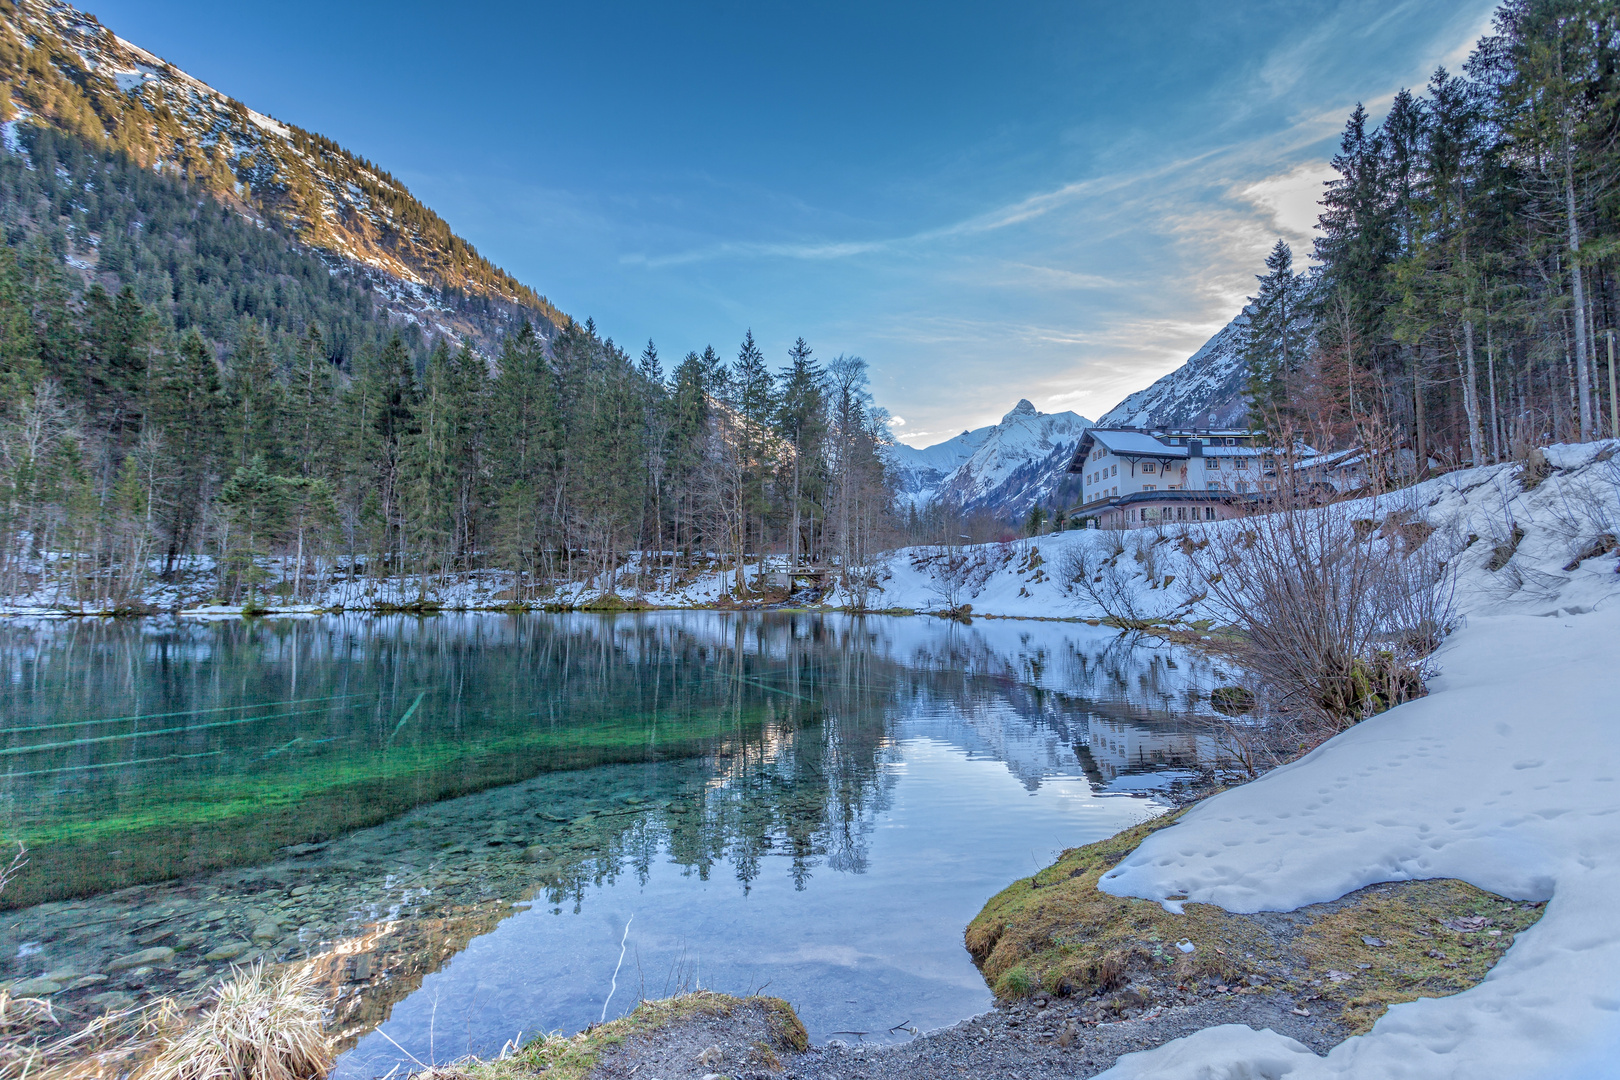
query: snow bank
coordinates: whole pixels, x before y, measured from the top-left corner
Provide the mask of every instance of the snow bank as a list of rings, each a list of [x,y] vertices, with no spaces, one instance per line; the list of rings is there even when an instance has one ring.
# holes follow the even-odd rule
[[[1422,518],[1439,530],[1436,542],[1457,546],[1457,607],[1464,616],[1518,612],[1547,615],[1590,608],[1616,590],[1614,552],[1575,563],[1597,537],[1620,532],[1620,444],[1612,440],[1576,446],[1552,446],[1545,451],[1552,473],[1526,492],[1517,463],[1458,471],[1387,495],[1339,504],[1335,511],[1370,520]],[[1106,614],[1061,574],[1067,555],[1082,547],[1103,558],[1120,536],[1097,530],[1077,530],[1006,544],[963,547],[950,554],[934,547],[907,548],[889,555],[878,567],[878,585],[867,598],[868,607],[937,612],[967,602],[975,615],[1099,618]],[[1217,615],[1192,592],[1192,568],[1178,541],[1184,534],[1196,540],[1207,531],[1245,528],[1240,520],[1208,524],[1166,523],[1161,534],[1145,528],[1124,535],[1127,552],[1117,564],[1129,572],[1139,608],[1160,618],[1190,620]],[[1498,546],[1511,545],[1516,529],[1522,533],[1504,566],[1489,570]],[[948,554],[967,564],[953,589],[944,570]],[[1140,545],[1152,546],[1152,565],[1134,559]],[[833,605],[849,603],[849,596],[838,594],[828,598]]]
[[[1153,836],[1101,880],[1105,892],[1158,900],[1177,911],[1176,895],[1237,911],[1286,910],[1333,899],[1378,881],[1451,877],[1515,899],[1549,900],[1542,921],[1519,938],[1481,985],[1460,995],[1397,1005],[1367,1035],[1345,1041],[1324,1059],[1300,1053],[1288,1076],[1505,1077],[1615,1075],[1608,1051],[1620,1051],[1620,925],[1611,916],[1620,881],[1620,672],[1616,663],[1620,603],[1588,615],[1559,617],[1499,616],[1472,620],[1440,654],[1444,670],[1429,696],[1363,722],[1299,761],[1201,804],[1175,826]],[[1255,1071],[1283,1053],[1287,1040],[1268,1032],[1221,1040],[1205,1074],[1164,1066],[1176,1056],[1140,1055],[1106,1075],[1118,1077],[1281,1075]],[[1596,1073],[1574,1067],[1580,1061],[1604,1062]]]

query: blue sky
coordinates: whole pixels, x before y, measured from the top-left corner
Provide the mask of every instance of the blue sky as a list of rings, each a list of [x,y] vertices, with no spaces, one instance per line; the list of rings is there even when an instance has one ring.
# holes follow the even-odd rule
[[[1071,408],[1093,417],[1178,364],[1237,312],[1269,245],[1284,235],[1304,254],[1321,181],[1345,116],[1358,99],[1379,115],[1399,86],[1420,86],[1439,62],[1456,68],[1487,25],[1492,4],[1475,0],[973,4],[949,3],[320,3],[286,0],[270,9],[205,0],[90,0],[84,5],[115,31],[259,110],[329,136],[391,171],[487,256],[636,352],[650,336],[668,361],[710,342],[729,357],[749,327],[776,364],[799,334],[824,358],[855,352],[871,363],[875,396],[896,415],[896,436],[922,446],[998,418],[1023,396],[1045,411]]]

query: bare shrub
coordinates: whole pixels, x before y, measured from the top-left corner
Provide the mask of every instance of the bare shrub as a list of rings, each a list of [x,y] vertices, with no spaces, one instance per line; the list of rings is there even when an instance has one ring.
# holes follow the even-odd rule
[[[845,592],[846,606],[849,610],[856,612],[868,612],[873,593],[879,588],[878,571],[874,566],[863,564],[851,565],[845,572],[842,583]]]
[[[1498,572],[1507,566],[1526,534],[1524,529],[1515,524],[1506,538],[1499,540],[1493,545],[1491,557],[1486,564],[1486,569],[1492,572]]]
[[[1555,499],[1551,501],[1549,518],[1552,533],[1568,548],[1569,562],[1562,567],[1567,573],[1577,569],[1584,560],[1603,556],[1615,548],[1615,537],[1620,534],[1620,464],[1611,459],[1601,460],[1592,466],[1597,478],[1607,483],[1579,484],[1564,482],[1562,477],[1554,479]]]
[[[1127,546],[1122,532],[1117,543],[1105,542],[1100,553],[1084,542],[1070,546],[1058,561],[1058,571],[1068,591],[1089,600],[1111,620],[1126,629],[1145,630],[1156,626],[1174,612],[1176,604],[1168,591],[1155,591],[1138,583],[1132,563],[1141,565],[1146,584],[1156,584],[1157,563],[1151,543],[1139,539],[1132,544],[1134,559],[1130,562],[1123,559]]]
[[[1312,509],[1292,506],[1246,520],[1244,530],[1215,530],[1209,547],[1192,558],[1212,606],[1237,633],[1212,639],[1211,644],[1271,688],[1281,706],[1332,732],[1424,692],[1421,664],[1451,626],[1451,551],[1446,540],[1433,538],[1433,528],[1403,515],[1399,526],[1374,537],[1336,508]]]
[[[1142,572],[1151,586],[1159,579],[1159,570],[1156,552],[1157,540],[1138,534],[1133,545],[1133,556],[1135,560],[1142,568]]]
[[[325,1076],[332,1064],[332,1050],[324,1031],[323,1016],[313,976],[307,968],[288,968],[274,975],[257,965],[233,971],[233,976],[215,990],[213,1006],[177,1035],[167,1038],[163,1049],[141,1074],[141,1080],[312,1080]]]
[[[1519,477],[1522,490],[1528,492],[1540,485],[1553,471],[1552,465],[1548,462],[1541,448],[1536,446],[1529,446],[1524,450],[1519,471]]]
[[[963,601],[971,585],[975,568],[983,562],[982,555],[972,558],[967,549],[943,544],[932,554],[920,556],[913,562],[915,566],[929,575],[929,588],[941,604],[941,614],[953,618],[967,618],[972,607]]]

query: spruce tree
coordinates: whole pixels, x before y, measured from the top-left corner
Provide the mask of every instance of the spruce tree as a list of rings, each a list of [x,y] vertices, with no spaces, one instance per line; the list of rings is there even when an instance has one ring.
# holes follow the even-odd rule
[[[789,350],[789,364],[782,370],[777,412],[778,430],[791,449],[789,497],[789,553],[791,566],[799,565],[802,549],[802,523],[806,507],[804,501],[806,482],[817,475],[821,438],[825,432],[824,389],[822,369],[812,359],[812,350],[801,336]]]
[[[1249,318],[1244,334],[1243,353],[1248,372],[1251,424],[1258,429],[1279,433],[1289,412],[1289,378],[1303,359],[1307,329],[1303,280],[1293,272],[1291,248],[1280,238],[1266,259],[1267,274],[1257,277],[1260,287],[1257,295],[1250,298]]]
[[[199,536],[217,468],[225,406],[218,366],[211,348],[195,330],[184,335],[178,349],[164,354],[145,407],[167,461],[168,488],[160,523],[167,540],[164,574],[172,576],[178,559]]]

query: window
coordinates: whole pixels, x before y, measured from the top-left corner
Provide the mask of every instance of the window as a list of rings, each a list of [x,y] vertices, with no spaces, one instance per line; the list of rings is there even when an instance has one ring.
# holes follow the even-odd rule
[[[1151,474],[1155,471],[1155,466],[1153,462],[1144,462],[1142,465],[1142,472]]]
[[[1156,485],[1150,484],[1143,484],[1141,490],[1148,491],[1156,490]]]
[[[1118,466],[1117,463],[1111,467],[1109,473],[1110,476],[1117,476]]]
[[[1186,520],[1186,507],[1177,507],[1177,520]]]
[[[1216,491],[1220,490],[1220,485],[1216,482],[1211,481],[1207,483],[1207,489],[1211,491]]]
[[[1213,507],[1204,507],[1204,516],[1205,520],[1214,520],[1215,516]]]
[[[1213,470],[1220,470],[1222,467],[1221,462],[1221,458],[1217,457],[1212,457],[1208,459],[1208,467]]]

